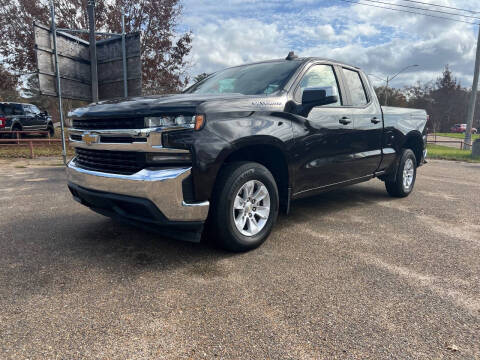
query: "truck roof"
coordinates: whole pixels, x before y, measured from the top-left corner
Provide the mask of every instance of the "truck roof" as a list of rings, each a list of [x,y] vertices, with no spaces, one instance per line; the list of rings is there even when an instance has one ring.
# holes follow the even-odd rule
[[[239,67],[241,66],[257,64],[275,62],[289,62],[294,61],[302,63],[306,63],[316,61],[322,61],[329,62],[337,64],[341,66],[345,66],[355,68],[360,70],[360,68],[356,66],[346,63],[338,61],[333,59],[318,57],[297,57],[293,59],[285,59],[283,58],[266,60],[242,64],[230,67],[231,68]]]
[[[12,102],[0,102],[0,104],[15,105],[33,105],[29,103],[28,103]]]

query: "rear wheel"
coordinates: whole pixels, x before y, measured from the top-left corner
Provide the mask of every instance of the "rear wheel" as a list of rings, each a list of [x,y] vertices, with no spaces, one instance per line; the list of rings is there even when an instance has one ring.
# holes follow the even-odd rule
[[[216,237],[217,244],[225,249],[238,252],[251,250],[261,245],[269,235],[277,219],[279,207],[278,189],[275,181],[269,170],[260,164],[252,162],[238,162],[227,165],[221,172],[215,192],[210,222],[213,228],[212,234]]]
[[[405,197],[409,195],[413,190],[416,178],[416,167],[417,161],[414,152],[410,149],[403,149],[398,166],[396,175],[394,179],[387,179],[385,182],[386,189],[389,194],[394,197]]]
[[[22,130],[21,126],[20,126],[16,124],[12,127],[12,131],[22,131]],[[13,133],[10,135],[12,139],[16,139],[17,137],[17,133]],[[22,136],[22,134],[18,134],[18,138],[21,138]]]

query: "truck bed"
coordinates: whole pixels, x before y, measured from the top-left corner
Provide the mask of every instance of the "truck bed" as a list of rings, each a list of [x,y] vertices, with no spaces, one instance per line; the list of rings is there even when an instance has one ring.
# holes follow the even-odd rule
[[[384,124],[385,128],[395,128],[405,134],[413,130],[417,130],[422,134],[425,127],[428,116],[425,110],[419,109],[406,108],[394,107],[383,106],[381,107],[383,114],[384,120]]]

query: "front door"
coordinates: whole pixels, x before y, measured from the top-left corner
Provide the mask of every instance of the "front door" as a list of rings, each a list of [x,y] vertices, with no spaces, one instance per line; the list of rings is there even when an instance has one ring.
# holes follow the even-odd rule
[[[297,103],[301,102],[303,91],[307,88],[322,88],[329,89],[333,95],[338,95],[338,103],[313,108],[306,118],[301,118],[294,128],[296,139],[294,154],[296,166],[296,173],[294,189],[294,197],[313,190],[319,190],[323,188],[350,180],[352,176],[353,149],[352,144],[355,137],[354,130],[354,120],[348,116],[344,105],[346,100],[341,88],[333,66],[325,64],[317,64],[311,66],[306,72],[299,83],[294,94],[294,98]]]
[[[36,122],[35,115],[32,110],[30,106],[31,105],[23,105],[24,114],[22,122],[22,128],[25,130],[31,130],[36,129]]]
[[[33,124],[37,130],[42,130],[46,129],[46,123],[45,119],[42,115],[40,110],[39,110],[37,106],[33,105],[30,105],[30,109],[32,113],[34,116]]]

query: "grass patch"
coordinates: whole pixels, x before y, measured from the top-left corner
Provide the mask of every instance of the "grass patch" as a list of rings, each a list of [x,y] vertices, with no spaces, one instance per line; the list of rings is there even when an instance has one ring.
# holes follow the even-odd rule
[[[471,157],[471,150],[463,150],[444,146],[431,144],[427,144],[428,154],[427,158],[434,159],[455,160],[459,161],[476,162],[480,162],[480,158],[475,159]]]
[[[30,150],[29,146],[4,146],[0,145],[0,158],[9,158],[7,159],[16,158],[30,158]],[[34,145],[33,149],[34,157],[57,157],[61,158],[62,154],[62,149],[61,144],[43,145]],[[74,152],[73,148],[67,147],[67,156],[73,156]]]
[[[465,134],[459,133],[436,133],[437,136],[447,137],[464,140],[465,136]],[[480,134],[472,134],[472,140],[480,139]],[[433,132],[432,134],[428,134],[433,137],[434,136]]]
[[[25,145],[19,146],[10,145],[6,146],[2,146],[0,143],[0,158],[6,158],[10,159],[15,158],[30,158],[30,149],[28,143],[25,143]],[[61,158],[62,154],[62,148],[61,143],[43,144],[36,144],[34,141],[33,145],[33,149],[34,157],[57,157]],[[67,157],[70,157],[74,155],[74,149],[67,145]],[[60,128],[55,128],[55,134],[52,138],[61,139]],[[42,139],[42,137],[32,135],[28,135],[22,138],[25,139]]]

